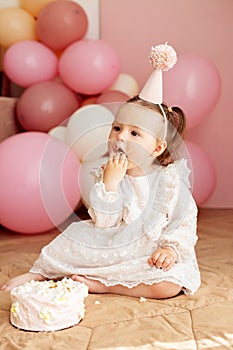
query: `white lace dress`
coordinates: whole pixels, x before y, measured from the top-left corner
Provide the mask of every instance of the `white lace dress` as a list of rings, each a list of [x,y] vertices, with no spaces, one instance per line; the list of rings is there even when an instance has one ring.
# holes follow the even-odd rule
[[[131,288],[141,283],[149,285],[163,281],[171,281],[181,286],[186,294],[193,294],[198,288],[200,284],[200,276],[194,248],[197,240],[196,229],[197,208],[190,192],[188,176],[190,172],[187,167],[186,161],[182,159],[166,167],[158,166],[155,171],[146,176],[138,177],[133,177],[126,175],[120,184],[118,193],[106,191],[103,183],[101,170],[97,172],[96,182],[91,191],[90,198],[91,205],[89,212],[92,219],[73,223],[44,248],[29,272],[39,273],[48,278],[56,278],[78,274],[100,281],[107,286],[119,284]],[[148,264],[147,260],[156,249],[162,246],[172,246],[178,254],[178,261],[170,270],[166,272]]]

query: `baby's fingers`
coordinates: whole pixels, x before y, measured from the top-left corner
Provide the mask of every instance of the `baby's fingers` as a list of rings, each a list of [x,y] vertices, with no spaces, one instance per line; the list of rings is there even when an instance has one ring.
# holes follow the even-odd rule
[[[121,162],[126,160],[127,158],[126,154],[124,152],[120,152],[118,158],[119,156],[119,161],[121,161]]]
[[[164,262],[166,258],[167,257],[163,254],[158,254],[160,253],[156,254],[153,258],[154,266],[155,264],[156,268],[162,269],[163,267]]]
[[[116,152],[118,153],[114,154],[113,158],[114,158],[116,162],[121,162],[125,161],[126,157],[126,154],[122,152]]]
[[[163,264],[163,269],[165,272],[169,270],[173,267],[175,262],[173,261],[175,260],[169,258],[169,257],[167,258],[166,258]]]
[[[128,160],[126,155],[127,154],[123,153],[121,155],[120,153],[119,161],[119,165],[120,165],[124,168],[126,168],[128,164]]]
[[[152,267],[152,265],[156,265],[157,259],[159,258],[160,254],[160,252],[158,251],[154,253],[153,254],[148,260],[148,262]]]
[[[174,259],[170,256],[165,255],[167,254],[161,254],[161,252],[157,252],[148,259],[148,262],[150,266],[154,266],[159,269],[163,269],[164,271],[168,271],[174,264],[175,263]]]
[[[127,161],[127,156],[123,153],[116,153],[118,154],[114,155],[111,161],[114,167],[121,169],[123,169],[125,171],[127,170],[128,160]]]
[[[153,266],[154,265],[153,258],[151,256],[149,259],[148,257],[148,262],[150,266]]]

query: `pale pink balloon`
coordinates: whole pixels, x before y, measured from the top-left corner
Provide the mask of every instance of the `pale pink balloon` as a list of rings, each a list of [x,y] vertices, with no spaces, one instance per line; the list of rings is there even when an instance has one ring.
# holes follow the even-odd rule
[[[109,91],[105,91],[97,98],[96,103],[96,104],[100,104],[109,109],[115,116],[118,111],[120,106],[129,99],[129,96],[122,92],[118,91],[108,90]]]
[[[54,52],[44,45],[38,42],[31,40],[27,40],[18,42],[11,46],[6,52],[4,58],[3,65],[4,71],[11,81],[23,87],[28,87],[34,84],[54,79],[58,72],[58,59]]]
[[[61,83],[48,81],[50,82],[39,83],[27,88],[20,97],[17,103],[16,113],[19,121],[25,130],[32,131],[42,131],[47,132],[52,128],[59,125],[68,119],[71,115],[80,105],[75,93]]]
[[[115,50],[103,40],[80,40],[70,45],[62,54],[59,61],[59,72],[62,79],[66,85],[75,91],[83,94],[90,95],[98,94],[105,90],[114,82],[120,71],[120,63],[119,58]]]
[[[190,129],[197,126],[201,121],[211,113],[218,101],[221,91],[221,80],[219,72],[215,65],[211,60],[201,56],[192,54],[184,54],[178,56],[178,61],[174,67],[167,72],[163,72],[164,86],[164,91],[163,95],[165,103],[171,106],[180,106],[184,111],[187,118],[187,128]]]
[[[79,161],[72,150],[62,142],[44,133],[36,132],[25,132],[13,136],[7,139],[0,144],[0,195],[1,199],[0,208],[0,223],[7,228],[16,232],[28,234],[35,234],[47,231],[58,226],[72,214],[80,199],[80,192],[78,184]]]
[[[199,206],[200,205],[207,201],[207,200],[212,194],[215,188],[216,182],[216,176],[214,167],[212,162],[206,153],[196,144],[192,142],[187,140],[185,143],[189,157],[189,161],[188,159],[189,166],[192,171],[192,190],[194,198]]]
[[[120,91],[109,90],[104,92],[96,99],[96,103],[98,104],[102,104],[114,102],[124,102],[129,99],[129,96],[124,93]]]

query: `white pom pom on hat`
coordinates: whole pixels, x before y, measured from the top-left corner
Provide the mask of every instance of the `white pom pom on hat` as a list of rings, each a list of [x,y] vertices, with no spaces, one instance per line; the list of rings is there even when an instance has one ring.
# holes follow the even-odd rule
[[[143,88],[139,94],[139,97],[144,100],[156,104],[162,104],[163,100],[163,88],[162,71],[166,71],[170,69],[174,66],[177,61],[177,56],[175,50],[169,45],[167,43],[156,46],[152,46],[149,55],[149,59],[155,69],[148,79]]]

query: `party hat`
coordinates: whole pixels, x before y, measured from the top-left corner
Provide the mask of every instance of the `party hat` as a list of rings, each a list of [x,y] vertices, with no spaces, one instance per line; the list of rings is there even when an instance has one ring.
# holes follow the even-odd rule
[[[146,83],[143,88],[139,94],[139,97],[144,100],[156,104],[162,104],[163,100],[163,88],[162,71],[166,71],[170,69],[174,66],[177,61],[177,56],[175,50],[169,45],[166,43],[156,46],[152,46],[149,55],[149,59],[155,69],[148,79]]]

